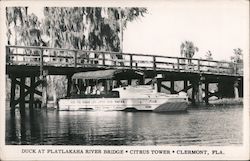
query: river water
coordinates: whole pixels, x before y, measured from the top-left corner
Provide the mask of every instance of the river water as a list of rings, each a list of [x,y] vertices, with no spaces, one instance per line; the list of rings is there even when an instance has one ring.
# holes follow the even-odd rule
[[[9,110],[6,110],[6,144],[12,144],[17,145],[21,144],[36,145],[179,145],[189,146],[192,145],[207,145],[211,146],[215,145],[238,145],[242,144],[243,108],[241,104],[236,106],[205,107],[195,108],[190,107],[187,113],[177,113],[173,114],[146,112],[99,112],[87,111],[75,112],[48,110],[47,111],[38,109],[30,113],[27,109],[26,115],[21,117],[17,109],[15,115],[11,117]]]

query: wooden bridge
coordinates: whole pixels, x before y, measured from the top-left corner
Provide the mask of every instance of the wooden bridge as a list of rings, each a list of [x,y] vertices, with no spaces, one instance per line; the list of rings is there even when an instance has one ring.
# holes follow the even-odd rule
[[[209,97],[214,96],[224,97],[225,96],[233,96],[238,97],[243,95],[243,64],[239,64],[231,62],[219,61],[200,59],[192,59],[180,57],[172,57],[160,55],[153,55],[137,54],[113,52],[79,50],[52,48],[36,46],[6,46],[6,74],[8,74],[11,80],[11,107],[15,107],[18,104],[23,107],[27,101],[25,97],[30,95],[29,102],[31,107],[34,102],[34,94],[44,95],[44,91],[39,91],[36,89],[39,85],[44,84],[44,78],[48,75],[66,75],[68,79],[68,89],[67,93],[68,95],[71,83],[71,77],[74,73],[82,71],[89,71],[109,69],[117,69],[138,70],[144,72],[146,78],[152,78],[159,74],[163,76],[157,80],[159,92],[163,87],[171,93],[179,93],[174,88],[175,81],[184,81],[183,89],[181,90],[186,92],[190,89],[192,89],[192,97],[189,99],[193,102],[201,102],[203,99],[207,104]],[[216,92],[209,92],[209,83],[218,83],[220,86],[220,90]],[[20,85],[19,98],[16,99],[16,85]],[[163,84],[164,81],[169,81],[171,85],[169,87]],[[29,76],[30,80],[30,84],[28,85],[24,82]],[[202,91],[205,91],[205,97],[202,99]],[[141,84],[146,84],[145,80],[141,80]],[[202,84],[206,85],[203,90]],[[228,91],[232,94],[227,95]],[[228,90],[229,85],[231,90]]]

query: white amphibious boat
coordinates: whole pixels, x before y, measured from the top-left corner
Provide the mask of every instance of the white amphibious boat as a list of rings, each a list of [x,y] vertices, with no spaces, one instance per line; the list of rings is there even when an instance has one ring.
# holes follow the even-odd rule
[[[75,97],[63,98],[58,101],[59,110],[67,111],[84,110],[90,110],[113,111],[143,111],[166,112],[182,112],[187,110],[188,97],[186,93],[182,92],[178,94],[169,94],[157,92],[157,84],[153,85],[135,85],[125,86],[117,88],[113,88],[109,93],[94,95],[87,95]]]

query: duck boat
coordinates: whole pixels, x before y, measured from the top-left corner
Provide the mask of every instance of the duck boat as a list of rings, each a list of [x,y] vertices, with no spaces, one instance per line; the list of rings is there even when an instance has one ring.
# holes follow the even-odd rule
[[[157,92],[157,83],[150,85],[128,85],[122,86],[115,88],[110,89],[109,92],[102,93],[96,94],[87,94],[77,95],[69,97],[59,99],[58,103],[58,107],[60,111],[74,111],[85,110],[108,111],[142,111],[165,112],[182,112],[187,111],[188,98],[186,92],[181,92],[178,94],[168,94],[160,92]],[[85,74],[77,74],[72,77],[78,78],[78,76],[82,76],[86,78],[90,78],[92,79],[95,77],[88,77],[90,76],[88,72],[85,72]],[[119,72],[113,70],[111,75],[118,75],[125,71]],[[106,76],[100,77],[95,73],[94,75],[98,78],[103,80],[103,78],[111,78]],[[114,80],[113,76],[110,77]]]

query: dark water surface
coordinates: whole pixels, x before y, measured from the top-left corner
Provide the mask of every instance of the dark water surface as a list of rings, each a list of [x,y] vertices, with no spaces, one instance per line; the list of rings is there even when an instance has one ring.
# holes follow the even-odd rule
[[[11,117],[9,109],[6,112],[6,144],[59,145],[224,145],[238,145],[242,144],[242,137],[243,107],[241,106],[216,107],[202,108],[190,108],[187,113],[166,114],[147,112],[103,112],[83,111],[79,112],[34,110],[31,114],[27,108],[25,117],[20,117],[19,109],[15,111],[15,117]]]

